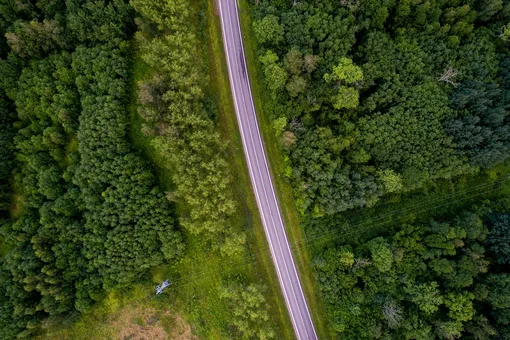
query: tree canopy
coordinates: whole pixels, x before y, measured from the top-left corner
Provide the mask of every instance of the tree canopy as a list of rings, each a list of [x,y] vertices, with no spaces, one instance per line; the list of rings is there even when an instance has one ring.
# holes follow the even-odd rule
[[[497,267],[506,256],[497,251],[488,254],[485,249],[505,249],[505,240],[497,240],[500,230],[493,224],[495,220],[506,219],[506,214],[475,209],[473,211],[465,211],[448,221],[431,220],[423,225],[415,224],[401,225],[395,235],[384,237],[377,237],[356,246],[346,245],[332,246],[319,253],[314,260],[319,287],[326,303],[334,334],[343,338],[388,338],[423,339],[427,338],[452,339],[462,337],[482,339],[489,339],[496,335],[503,339],[509,336],[507,324],[509,320],[505,316],[510,305],[510,285],[508,268]]]
[[[295,141],[291,144],[283,142],[283,151],[288,157],[287,170],[294,189],[298,208],[305,215],[320,215],[340,212],[353,208],[369,207],[388,193],[398,194],[425,187],[436,180],[453,178],[493,167],[507,160],[510,150],[508,84],[509,52],[505,34],[510,17],[509,5],[502,1],[417,1],[344,0],[337,2],[326,0],[275,1],[261,0],[252,6],[254,19],[253,25],[265,85],[270,96],[266,109],[274,120],[284,117],[288,123],[285,130],[294,135]],[[387,170],[399,178],[400,184],[389,190],[381,176]],[[330,131],[327,138],[311,136],[319,131]],[[341,147],[331,147],[342,139]]]

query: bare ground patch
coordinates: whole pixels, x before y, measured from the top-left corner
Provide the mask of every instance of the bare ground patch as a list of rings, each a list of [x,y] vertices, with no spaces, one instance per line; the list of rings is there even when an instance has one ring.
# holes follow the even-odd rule
[[[115,318],[108,326],[112,339],[127,340],[159,340],[163,339],[182,340],[196,340],[198,338],[192,334],[190,325],[178,314],[167,311],[159,311],[152,307],[142,306],[134,306],[134,307],[126,309]]]

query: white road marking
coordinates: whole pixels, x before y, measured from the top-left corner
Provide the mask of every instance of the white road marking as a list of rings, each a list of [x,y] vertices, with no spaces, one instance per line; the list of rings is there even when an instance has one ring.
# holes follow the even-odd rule
[[[244,60],[244,51],[237,7],[234,3],[235,15],[230,11],[230,6],[226,6],[229,26],[225,25],[223,0],[218,0],[222,29],[223,41],[227,59],[227,63],[238,123],[241,133],[245,156],[247,160],[250,175],[260,213],[262,217],[264,229],[266,234],[275,266],[277,270],[278,277],[292,321],[298,339],[317,339],[316,334],[301,286],[290,248],[274,189],[256,116],[246,64]],[[238,56],[243,59],[240,72],[245,74],[249,92],[247,96],[251,104],[252,114],[257,132],[255,140],[251,129],[247,129],[251,144],[248,143],[238,100],[245,99],[242,86],[234,81],[233,73],[237,71],[233,61],[238,53],[236,41],[234,34],[234,19],[239,33],[239,42],[242,54]],[[257,154],[258,150],[264,161],[264,168],[261,168]],[[265,182],[269,182],[272,200],[268,196]],[[276,209],[278,220],[274,220],[271,202]],[[246,101],[243,101],[245,112],[249,112]],[[278,232],[283,232],[284,247]],[[256,176],[252,162],[253,157],[258,176]],[[299,292],[295,291],[293,282],[298,284]],[[239,90],[242,97],[238,97],[238,91],[235,86],[240,85]],[[269,219],[265,212],[265,208],[269,209]],[[265,201],[261,200],[260,191],[262,191]],[[269,223],[271,223],[274,233],[269,230]],[[273,246],[273,240],[277,245],[277,251]],[[299,321],[298,323],[294,314],[298,314]],[[288,284],[285,283],[284,276],[288,279]],[[287,262],[292,265],[291,272]],[[254,153],[250,154],[250,145]],[[267,181],[265,181],[263,174],[267,177]],[[245,114],[246,119],[251,118]],[[311,331],[307,330],[311,325]],[[230,47],[228,41],[232,42]],[[230,51],[234,54],[232,58]],[[281,261],[277,258],[279,254]],[[247,125],[250,121],[245,121]]]

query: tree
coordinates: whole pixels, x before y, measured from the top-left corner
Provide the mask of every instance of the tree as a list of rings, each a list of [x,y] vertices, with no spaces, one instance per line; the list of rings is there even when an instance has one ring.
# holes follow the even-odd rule
[[[279,136],[284,132],[287,125],[287,118],[285,117],[279,117],[273,121],[273,127],[275,131],[275,135],[278,137]]]
[[[470,169],[457,154],[456,147],[452,139],[445,132],[441,123],[442,118],[451,115],[447,99],[436,83],[426,83],[404,90],[402,94],[406,99],[389,109],[387,113],[375,115],[367,119],[360,119],[360,132],[361,146],[369,153],[376,167],[389,168],[401,174],[404,183],[403,188],[408,189],[419,187],[428,180],[434,178],[449,178],[461,173],[468,173]],[[429,148],[431,144],[435,144],[435,148]]]
[[[305,79],[299,76],[292,76],[288,82],[286,86],[286,88],[288,92],[291,97],[295,97],[304,92],[306,88],[306,83]]]
[[[269,316],[267,303],[263,294],[264,287],[253,284],[244,287],[238,284],[231,284],[221,290],[220,297],[225,300],[231,305],[233,316],[231,323],[237,330],[239,338],[244,339],[250,339],[254,337],[258,339],[274,339],[275,333],[268,325]]]
[[[241,233],[233,233],[227,236],[223,242],[220,247],[220,251],[223,255],[227,257],[238,256],[242,254],[245,248],[246,239],[246,235]]]
[[[359,103],[359,93],[355,88],[343,86],[339,86],[337,94],[332,97],[332,103],[334,108],[339,110],[344,108],[349,109],[356,108]]]
[[[491,324],[487,317],[480,315],[474,315],[473,320],[465,324],[464,328],[467,333],[472,335],[476,339],[488,340],[492,338],[496,335],[498,335],[498,333],[494,327]]]
[[[341,58],[337,65],[333,67],[333,70],[331,74],[327,73],[324,76],[324,80],[329,83],[330,82],[338,82],[350,85],[359,81],[363,80],[363,75],[362,71],[360,67],[353,64],[352,60],[347,58]]]
[[[263,65],[264,74],[267,85],[271,92],[274,97],[277,91],[284,87],[288,77],[288,75],[284,68],[277,63],[279,59],[277,55],[273,52],[271,50],[267,50],[265,54],[259,58],[259,59]]]
[[[106,43],[113,42],[117,43],[126,37],[126,27],[128,26],[133,14],[131,5],[121,0],[113,0],[107,3],[102,1],[92,0],[81,1],[75,0],[66,1],[67,9],[66,18],[67,26],[72,34],[78,41],[83,42]]]
[[[465,322],[471,320],[475,312],[473,307],[472,300],[474,299],[474,295],[472,293],[466,292],[459,294],[452,292],[445,296],[444,301],[445,306],[449,309],[448,314],[450,318],[456,321],[461,322]]]
[[[253,27],[256,39],[262,44],[277,44],[283,40],[284,36],[284,29],[282,25],[280,25],[278,17],[274,15],[270,14],[259,20],[255,20],[253,23]]]
[[[41,22],[36,21],[24,22],[18,22],[14,31],[6,33],[5,36],[10,47],[15,53],[24,58],[35,57],[41,57],[60,46],[63,47],[66,45],[64,30],[56,20],[44,20]]]
[[[483,0],[477,2],[477,12],[479,20],[484,21],[489,21],[491,18],[493,16],[501,11],[503,7],[503,1],[501,0]]]
[[[348,109],[357,107],[359,103],[359,95],[358,90],[352,87],[348,87],[343,85],[344,84],[350,85],[360,81],[363,79],[363,74],[361,68],[353,64],[352,60],[345,58],[341,58],[337,66],[334,66],[332,74],[326,73],[324,76],[324,80],[328,83],[332,82],[337,83],[338,89],[338,93],[332,97],[333,108],[338,109],[346,108]]]
[[[382,307],[382,312],[383,316],[386,320],[389,328],[396,328],[400,326],[402,321],[403,316],[402,315],[402,310],[394,301],[390,301],[385,303]]]
[[[503,309],[510,310],[510,273],[503,273],[501,274],[493,274],[488,276],[487,280],[489,291],[487,301],[491,304],[493,308],[498,309]]]
[[[438,79],[438,81],[440,81],[448,83],[454,86],[458,86],[459,84],[455,82],[455,79],[454,79],[457,75],[458,74],[457,70],[453,69],[451,66],[447,66],[443,72]]]
[[[337,257],[337,262],[342,268],[347,269],[352,268],[355,263],[354,252],[353,254],[352,248],[348,246],[343,246],[345,247],[339,247],[336,251],[334,255]]]
[[[319,60],[319,56],[310,54],[306,54],[304,57],[304,68],[308,73],[312,73],[317,67],[318,62]]]
[[[363,176],[355,170],[343,166],[342,155],[348,151],[354,134],[351,127],[347,125],[343,129],[344,134],[335,134],[330,128],[318,127],[314,130],[299,135],[299,142],[291,149],[290,156],[292,160],[294,191],[298,208],[302,213],[315,211],[317,215],[342,211],[350,208],[370,205],[376,203],[379,193],[379,189],[376,183],[376,178],[368,174]]]
[[[501,27],[500,33],[498,37],[505,42],[509,41],[510,39],[510,24],[508,24]]]
[[[292,75],[300,75],[303,70],[304,66],[304,62],[302,53],[297,49],[292,49],[285,55],[284,60],[284,65],[288,72]]]
[[[489,220],[490,232],[488,236],[487,241],[490,250],[495,256],[496,262],[500,264],[506,264],[510,263],[510,218],[509,214],[493,214],[489,216]]]
[[[381,272],[386,272],[390,270],[393,262],[393,256],[390,248],[388,243],[381,237],[374,239],[367,243],[368,247],[369,248],[374,266]]]
[[[402,179],[400,175],[395,173],[393,170],[389,169],[384,169],[386,170],[379,170],[377,173],[381,182],[382,182],[382,187],[384,191],[388,193],[397,192],[402,190]]]
[[[457,110],[461,110],[468,113],[457,119],[451,119],[446,122],[446,130],[452,137],[461,153],[469,157],[471,163],[477,166],[490,167],[507,159],[510,146],[510,129],[506,124],[508,118],[505,108],[506,104],[501,99],[501,90],[497,84],[489,84],[478,81],[464,82],[452,95],[452,102]]]

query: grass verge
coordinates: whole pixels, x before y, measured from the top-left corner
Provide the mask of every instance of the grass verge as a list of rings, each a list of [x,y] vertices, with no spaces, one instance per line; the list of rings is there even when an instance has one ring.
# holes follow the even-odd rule
[[[229,141],[229,153],[228,158],[231,165],[231,169],[235,169],[233,182],[236,183],[235,190],[236,200],[239,204],[239,219],[238,223],[243,224],[248,237],[248,243],[250,250],[250,255],[254,256],[256,269],[260,280],[264,282],[268,289],[267,296],[271,306],[271,318],[277,321],[280,336],[286,339],[293,338],[292,325],[286,307],[269,250],[249,176],[248,169],[244,155],[242,143],[229,82],[228,71],[223,48],[220,20],[215,7],[215,0],[208,0],[208,45],[210,80],[211,92],[215,94],[219,109],[219,127],[223,138]]]

